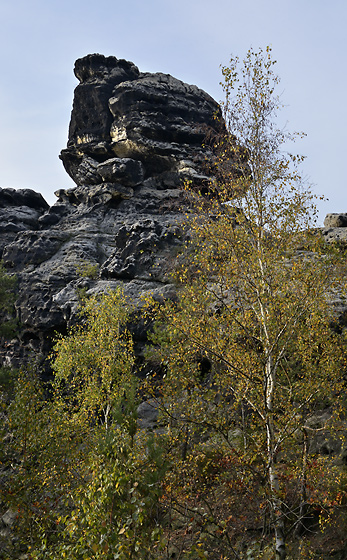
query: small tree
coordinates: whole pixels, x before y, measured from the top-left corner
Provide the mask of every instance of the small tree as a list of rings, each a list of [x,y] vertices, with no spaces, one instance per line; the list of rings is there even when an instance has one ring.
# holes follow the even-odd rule
[[[131,376],[134,360],[132,337],[126,327],[129,314],[129,307],[120,292],[113,292],[100,297],[93,297],[85,300],[81,310],[81,323],[70,331],[69,336],[58,339],[53,351],[53,369],[56,389],[60,392],[64,391],[64,400],[74,406],[78,405],[78,410],[90,418],[95,415],[95,421],[99,421],[108,429],[113,404],[122,389],[123,382]]]
[[[190,241],[186,259],[176,273],[180,287],[178,303],[169,302],[159,311],[160,317],[153,338],[166,371],[163,408],[170,417],[172,427],[185,437],[183,459],[187,459],[188,435],[200,444],[193,446],[192,456],[203,452],[206,461],[202,435],[207,432],[216,452],[222,450],[229,458],[229,488],[238,479],[241,493],[252,487],[254,492],[250,499],[243,498],[246,512],[251,500],[254,509],[259,508],[250,526],[256,534],[261,521],[273,533],[276,558],[286,558],[286,532],[298,526],[310,498],[306,440],[310,420],[318,409],[334,405],[334,411],[338,415],[346,353],[340,336],[330,328],[332,317],[329,296],[341,282],[340,258],[336,251],[325,246],[314,227],[315,208],[313,194],[302,182],[298,167],[303,157],[288,154],[283,149],[293,136],[275,126],[275,117],[281,104],[275,90],[280,79],[274,74],[270,48],[256,52],[250,49],[241,65],[237,58],[232,58],[229,66],[222,69],[226,99],[223,108],[228,133],[212,140],[219,156],[213,164],[216,178],[207,197],[187,190],[196,213],[189,216]],[[231,545],[233,511],[229,511],[229,523],[219,515],[224,508],[214,512],[215,531]],[[201,521],[211,514],[211,501],[197,484],[193,484],[196,493],[205,496],[197,515]]]

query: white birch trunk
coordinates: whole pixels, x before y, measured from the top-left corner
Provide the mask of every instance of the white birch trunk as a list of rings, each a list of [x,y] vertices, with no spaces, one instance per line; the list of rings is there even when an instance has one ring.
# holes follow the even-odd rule
[[[266,365],[265,393],[266,405],[266,419],[267,441],[267,447],[269,476],[270,496],[271,510],[274,525],[276,558],[279,560],[283,560],[286,556],[283,509],[279,495],[279,484],[276,466],[276,458],[274,453],[275,441],[275,434],[273,420],[273,402],[275,386],[275,372],[273,366],[271,354],[269,354]]]

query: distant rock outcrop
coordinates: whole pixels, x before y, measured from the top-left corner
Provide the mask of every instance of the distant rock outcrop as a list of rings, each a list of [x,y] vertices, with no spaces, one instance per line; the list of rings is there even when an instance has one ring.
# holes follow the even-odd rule
[[[325,238],[328,242],[335,241],[339,241],[345,243],[347,242],[347,213],[330,213],[325,216],[323,234]]]
[[[99,55],[90,55],[75,62],[75,73],[80,82],[75,91],[67,148],[60,155],[65,168],[76,184],[75,188],[56,191],[58,201],[50,208],[40,195],[29,190],[0,189],[0,255],[9,271],[18,276],[18,297],[15,308],[21,326],[19,337],[1,348],[2,363],[17,365],[33,354],[40,359],[47,355],[56,332],[64,332],[75,316],[80,288],[92,293],[121,286],[136,304],[143,293],[152,292],[157,298],[168,297],[172,292],[168,272],[181,241],[182,203],[182,182],[187,179],[201,183],[211,181],[205,172],[204,161],[212,155],[203,144],[206,126],[214,128],[219,106],[211,97],[197,87],[186,84],[168,75],[141,73],[133,63]],[[145,334],[139,327],[135,332],[139,353],[144,342]]]

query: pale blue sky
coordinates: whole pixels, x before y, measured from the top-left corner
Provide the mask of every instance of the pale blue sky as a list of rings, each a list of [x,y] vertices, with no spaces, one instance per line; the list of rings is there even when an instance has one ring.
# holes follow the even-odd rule
[[[318,194],[325,194],[330,200],[319,205],[322,220],[327,212],[347,212],[347,187],[344,168],[346,144],[345,133],[347,122],[346,84],[347,0],[169,0],[100,0],[89,3],[85,0],[0,0],[1,42],[0,55],[0,187],[31,188],[42,193],[50,204],[55,202],[54,190],[74,186],[57,156],[66,143],[74,88],[78,83],[72,72],[75,59],[90,53],[97,52],[133,61],[141,71],[161,71],[203,88],[219,101],[223,98],[220,86],[220,64],[227,64],[231,53],[243,56],[250,46],[256,48],[272,45],[286,108],[283,118],[287,120],[289,129],[306,131],[308,137],[297,146],[297,151],[308,156],[303,168]]]

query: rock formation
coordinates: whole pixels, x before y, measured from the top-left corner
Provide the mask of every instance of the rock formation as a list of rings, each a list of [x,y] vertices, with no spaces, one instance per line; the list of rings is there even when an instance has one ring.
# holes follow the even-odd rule
[[[204,161],[212,155],[207,148],[202,147],[206,126],[214,127],[218,104],[207,94],[195,86],[186,84],[168,75],[141,73],[133,63],[99,55],[90,55],[76,61],[75,74],[80,82],[75,91],[67,148],[60,155],[66,170],[76,184],[74,188],[56,191],[58,201],[50,208],[40,195],[29,190],[0,189],[0,255],[9,271],[17,274],[18,282],[17,316],[21,326],[19,336],[9,344],[4,343],[1,352],[2,362],[14,366],[34,355],[40,359],[47,355],[56,332],[64,332],[73,319],[78,305],[78,289],[83,288],[90,293],[110,289],[121,285],[136,304],[143,293],[151,292],[157,297],[167,297],[173,292],[167,274],[180,241],[180,224],[182,220],[182,182],[187,179],[201,183],[209,180],[204,171]],[[143,344],[144,333],[139,328],[135,332],[139,348]]]
[[[16,340],[2,342],[0,349],[0,363],[16,366],[36,356],[40,361],[47,355],[57,332],[65,332],[76,316],[80,288],[90,294],[121,286],[136,305],[141,295],[150,292],[157,298],[169,297],[174,291],[167,275],[181,241],[182,206],[183,200],[181,186],[186,179],[201,185],[210,182],[204,164],[212,155],[208,147],[202,147],[206,129],[215,128],[219,106],[210,96],[195,86],[186,84],[168,75],[143,73],[131,62],[95,54],[75,61],[75,74],[80,82],[75,91],[67,148],[62,150],[60,157],[66,170],[76,184],[74,188],[56,191],[58,201],[50,208],[41,195],[30,190],[0,189],[0,255],[9,271],[15,273],[18,279],[16,311],[21,330]],[[327,239],[347,239],[346,214],[328,218],[324,232]],[[133,330],[139,354],[145,339],[145,332],[138,324]],[[346,313],[338,301],[333,304],[342,313]]]

